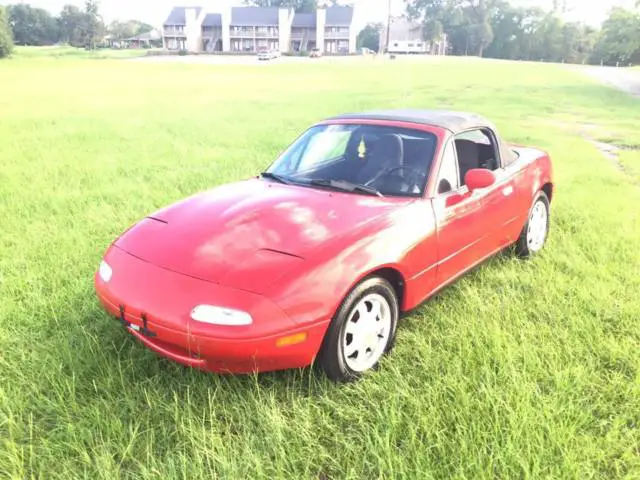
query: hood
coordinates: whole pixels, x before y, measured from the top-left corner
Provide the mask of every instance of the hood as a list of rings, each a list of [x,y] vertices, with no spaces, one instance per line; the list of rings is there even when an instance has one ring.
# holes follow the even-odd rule
[[[260,293],[288,271],[299,264],[315,250],[327,246],[329,242],[390,211],[409,199],[389,199],[278,184],[260,179],[252,179],[222,186],[186,199],[150,215],[126,232],[115,242],[116,246],[141,259],[164,268],[210,282]]]

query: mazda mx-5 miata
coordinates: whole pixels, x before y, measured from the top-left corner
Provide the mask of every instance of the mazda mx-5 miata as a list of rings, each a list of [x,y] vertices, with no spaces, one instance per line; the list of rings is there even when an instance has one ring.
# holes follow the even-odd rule
[[[400,314],[413,308],[487,258],[510,246],[524,258],[539,252],[546,242],[553,188],[551,158],[542,150],[505,143],[491,123],[476,114],[440,111],[398,110],[342,115],[322,121],[307,129],[262,175],[202,192],[150,215],[127,230],[108,249],[94,278],[99,301],[129,332],[150,349],[184,365],[218,373],[248,373],[320,365],[331,380],[351,381],[377,366],[382,356],[392,347]]]

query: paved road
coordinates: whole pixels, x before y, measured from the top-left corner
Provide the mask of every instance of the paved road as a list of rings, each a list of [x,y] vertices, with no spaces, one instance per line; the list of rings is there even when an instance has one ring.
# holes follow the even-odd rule
[[[605,67],[589,67],[584,69],[585,73],[601,81],[606,84],[610,85],[635,96],[640,97],[640,69]]]

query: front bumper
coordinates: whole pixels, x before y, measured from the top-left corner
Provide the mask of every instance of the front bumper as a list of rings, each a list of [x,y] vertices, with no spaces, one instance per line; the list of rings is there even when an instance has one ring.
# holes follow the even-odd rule
[[[95,285],[97,295],[105,310],[117,318],[127,330],[150,349],[163,356],[187,366],[219,373],[247,373],[305,367],[311,364],[319,349],[330,319],[321,320],[310,325],[298,326],[274,303],[262,296],[197,279],[161,268],[139,259],[114,246],[109,249],[104,259],[113,268],[113,275],[108,283],[103,282],[96,272]],[[216,326],[193,321],[189,316],[193,307],[201,304],[210,304],[247,311],[253,316],[253,323],[248,326]],[[300,343],[286,342],[292,335]]]

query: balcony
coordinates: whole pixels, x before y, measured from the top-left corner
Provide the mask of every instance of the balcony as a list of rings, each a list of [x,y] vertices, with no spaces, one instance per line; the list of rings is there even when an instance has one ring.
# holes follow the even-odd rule
[[[279,37],[279,33],[280,32],[271,30],[272,31],[266,31],[256,30],[255,35],[256,37],[261,38],[277,38]]]
[[[332,31],[325,31],[324,36],[327,39],[349,39],[350,35],[349,29],[348,30],[336,32]]]
[[[291,39],[294,40],[301,40],[306,37],[306,38],[310,38],[315,39],[316,37],[316,30],[308,29],[307,30],[301,31],[292,31],[291,35]]]
[[[254,38],[254,31],[253,29],[249,30],[233,30],[233,28],[230,32],[230,37],[233,38]]]
[[[169,27],[165,27],[163,30],[163,35],[166,36],[175,36],[173,37],[179,36],[186,37],[185,33],[184,28]]]

